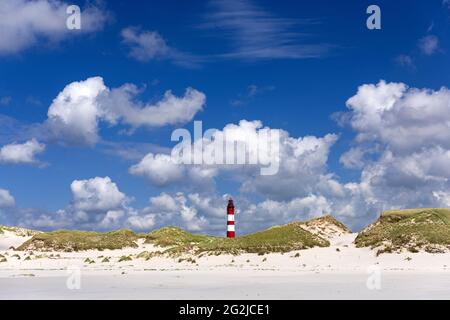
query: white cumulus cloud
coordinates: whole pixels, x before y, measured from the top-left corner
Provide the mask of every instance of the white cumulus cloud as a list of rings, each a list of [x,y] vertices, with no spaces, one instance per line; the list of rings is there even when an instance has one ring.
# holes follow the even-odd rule
[[[39,210],[26,210],[24,215],[19,218],[19,224],[25,225],[36,228],[50,229],[59,228],[70,228],[96,230],[107,230],[123,228],[126,220],[129,216],[135,214],[133,210],[128,205],[132,199],[126,196],[112,180],[108,177],[94,177],[94,178],[83,180],[75,180],[71,183],[70,187],[72,194],[72,201],[66,207],[55,212],[43,212]]]
[[[188,87],[183,97],[174,96],[171,91],[167,91],[161,100],[154,104],[144,103],[137,100],[137,96],[140,92],[136,86],[131,84],[126,84],[121,87],[111,89],[106,87],[101,77],[92,77],[83,81],[73,82],[66,86],[53,101],[48,111],[48,119],[45,125],[54,138],[62,140],[67,143],[94,144],[99,140],[98,130],[99,122],[103,121],[111,125],[122,124],[129,125],[133,128],[143,127],[157,127],[168,125],[182,124],[192,120],[196,113],[202,110],[207,98],[203,93]]]
[[[54,99],[48,110],[48,126],[54,135],[58,137],[62,137],[69,142],[80,142],[90,144],[94,144],[98,139],[98,123],[103,114],[102,108],[100,106],[97,99],[100,94],[107,91],[102,78],[98,77],[93,77],[83,81],[77,82],[73,82],[65,87],[63,91]]]
[[[211,222],[207,218],[205,212],[201,212],[193,202],[183,192],[178,192],[177,194],[171,195],[163,193],[158,196],[150,198],[149,202],[149,206],[143,209],[141,215],[141,219],[147,217],[157,217],[158,225],[163,226],[168,224],[175,225],[186,228],[187,230],[194,231],[198,231],[207,230]]]
[[[73,204],[76,209],[84,211],[106,211],[115,209],[121,207],[126,202],[127,198],[124,193],[120,192],[116,184],[108,177],[96,177],[88,180],[76,180],[72,182],[71,189],[73,196]]]
[[[160,154],[155,154],[149,153],[137,164],[132,166],[129,170],[131,174],[145,176],[153,184],[158,186],[162,186],[167,185],[173,182],[179,182],[180,180],[185,178],[185,168],[181,165],[177,164],[170,155]]]
[[[0,208],[2,208],[13,207],[15,204],[15,200],[13,196],[11,195],[9,191],[4,189],[0,189]]]
[[[347,101],[350,111],[350,123],[357,135],[355,141],[356,145],[340,159],[350,167],[356,163],[361,170],[361,178],[359,183],[353,184],[354,190],[359,188],[359,194],[364,201],[360,203],[362,212],[379,211],[394,208],[446,206],[446,190],[450,189],[450,109],[450,90],[444,87],[438,90],[411,88],[402,83],[387,83],[381,80],[379,83],[360,86],[356,94]],[[363,156],[370,153],[368,157]]]
[[[39,143],[36,139],[32,139],[22,144],[16,143],[9,144],[0,148],[0,162],[6,163],[21,164],[19,163],[28,164],[35,164],[40,162],[35,159],[36,154],[42,153],[45,149],[45,144]]]
[[[155,215],[153,214],[146,214],[144,215],[140,215],[130,216],[127,220],[127,224],[132,228],[136,230],[145,230],[147,231],[153,228],[155,224]]]

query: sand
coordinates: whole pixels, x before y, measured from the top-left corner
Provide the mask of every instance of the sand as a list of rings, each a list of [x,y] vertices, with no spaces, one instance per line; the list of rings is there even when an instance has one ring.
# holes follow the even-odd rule
[[[5,236],[0,236],[0,253],[9,260],[0,264],[0,299],[231,299],[426,299],[450,299],[450,253],[432,254],[424,252],[416,253],[384,254],[378,257],[369,248],[356,248],[352,242],[357,234],[344,234],[333,238],[330,247],[295,251],[283,254],[267,254],[262,256],[255,254],[208,256],[198,257],[187,255],[182,257],[196,260],[191,262],[169,257],[154,257],[149,260],[135,258],[142,251],[154,252],[162,249],[139,241],[139,248],[103,251],[34,253],[29,260],[25,260],[29,253],[6,250],[11,244],[23,241],[8,234],[7,246]],[[121,256],[133,256],[131,261],[118,262]],[[100,262],[107,256],[111,262]],[[86,262],[87,257],[96,263]]]
[[[0,235],[0,254],[2,250],[3,251],[7,250],[11,247],[17,247],[21,245],[22,243],[31,238],[32,237],[25,237],[16,235],[16,233],[9,231],[5,231],[1,234]]]

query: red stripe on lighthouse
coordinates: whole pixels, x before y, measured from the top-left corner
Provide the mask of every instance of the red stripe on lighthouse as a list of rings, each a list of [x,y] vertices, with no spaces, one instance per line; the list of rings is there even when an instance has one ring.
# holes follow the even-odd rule
[[[230,197],[227,208],[227,238],[234,238],[235,236],[235,227],[234,210],[234,206],[233,199]]]

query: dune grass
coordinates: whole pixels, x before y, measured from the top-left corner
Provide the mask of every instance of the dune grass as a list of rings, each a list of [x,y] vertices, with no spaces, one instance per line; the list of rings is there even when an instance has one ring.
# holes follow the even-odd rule
[[[5,225],[0,225],[0,234],[2,234],[6,232],[4,231],[9,231],[13,232],[15,229],[14,227],[4,226]]]
[[[316,247],[325,247],[330,245],[329,241],[304,229],[306,222],[294,222],[286,225],[273,227],[266,230],[231,239],[200,234],[194,234],[176,227],[164,227],[146,234],[137,234],[129,230],[122,230],[105,233],[63,230],[36,234],[16,250],[63,251],[80,251],[94,249],[98,250],[113,249],[121,249],[127,247],[137,247],[136,239],[145,238],[145,243],[163,247],[165,253],[174,254],[190,253],[201,254],[201,253],[218,255],[223,253],[236,254],[244,252],[262,254],[272,252],[285,252]],[[345,229],[346,227],[330,217],[322,218]],[[311,221],[320,221],[316,219]]]
[[[164,227],[160,229],[150,232],[146,237],[146,243],[151,243],[162,247],[173,246],[183,246],[191,244],[197,244],[205,242],[213,241],[215,237],[199,234],[194,234],[177,227],[170,226],[168,227]]]
[[[4,234],[5,232],[6,231],[13,232],[18,235],[21,236],[32,236],[40,232],[38,231],[32,230],[19,227],[12,227],[8,226],[0,225],[0,234]]]
[[[424,209],[393,210],[384,212],[380,217],[378,221],[358,234],[355,243],[357,247],[381,247],[380,252],[391,252],[406,249],[412,252],[417,252],[421,249],[430,252],[438,252],[445,248],[450,248],[450,209],[425,208]]]
[[[215,254],[225,253],[236,254],[243,252],[254,253],[285,252],[309,248],[316,246],[322,247],[329,246],[328,241],[303,229],[300,222],[295,222],[287,225],[273,227],[263,231],[238,237],[233,239],[194,234],[185,231],[178,228],[172,227],[162,228],[151,233],[147,236],[146,243],[152,243],[161,246],[171,246],[170,252],[176,253],[183,252],[194,251],[195,253],[208,252]]]
[[[118,261],[119,262],[124,262],[131,261],[133,260],[131,256],[121,256]]]
[[[17,248],[17,250],[30,250],[53,251],[64,251],[68,252],[73,251],[80,251],[94,249],[100,250],[111,249],[121,249],[127,247],[138,247],[135,242],[138,238],[137,234],[130,230],[121,230],[104,233],[80,231],[73,231],[61,230],[59,231],[49,232],[37,234]]]

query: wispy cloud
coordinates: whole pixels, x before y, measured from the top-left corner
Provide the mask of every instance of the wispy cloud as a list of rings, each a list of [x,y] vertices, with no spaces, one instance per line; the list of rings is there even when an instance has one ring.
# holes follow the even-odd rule
[[[174,64],[182,67],[193,68],[199,67],[202,60],[200,57],[187,53],[181,51],[168,45],[165,39],[156,31],[151,31],[143,30],[138,27],[127,27],[121,31],[122,42],[129,47],[129,56],[141,62],[148,62],[152,60],[164,60],[172,62]]]
[[[234,58],[254,60],[255,59],[293,59],[316,58],[326,55],[330,50],[332,46],[328,44],[318,43],[311,43],[305,42],[309,35],[294,30],[300,25],[305,26],[310,26],[319,22],[317,20],[309,19],[304,19],[300,20],[280,17],[254,4],[249,0],[214,0],[209,3],[210,10],[205,19],[205,22],[199,26],[201,29],[221,30],[231,42],[232,46],[232,51],[220,55],[227,58]]]
[[[116,156],[124,160],[139,160],[149,153],[159,153],[170,154],[171,149],[167,147],[163,147],[155,144],[138,142],[114,141],[108,141],[104,140],[100,143],[101,151],[106,154]]]
[[[268,86],[258,86],[254,84],[248,86],[245,93],[243,94],[239,94],[237,98],[231,101],[231,105],[234,106],[242,106],[247,104],[248,103],[257,96],[265,93],[268,92],[275,90],[275,86],[272,85]]]
[[[38,97],[32,96],[27,96],[25,100],[25,103],[31,105],[38,106],[42,106],[43,104],[43,103]]]
[[[418,40],[420,41],[418,43],[419,48],[423,54],[427,55],[431,55],[435,53],[439,50],[439,40],[437,36],[433,35],[428,35]]]
[[[443,0],[442,5],[450,9],[450,0]]]
[[[399,65],[406,68],[411,68],[409,69],[415,70],[416,68],[413,58],[409,55],[405,54],[401,54],[395,58],[395,62]]]
[[[32,139],[33,137],[40,140],[44,140],[44,133],[40,124],[31,124],[17,120],[13,118],[6,115],[0,114],[0,145],[11,143],[13,141],[22,141]]]
[[[5,97],[0,97],[0,105],[2,106],[6,106],[10,104],[12,100],[13,99],[9,96],[3,96]]]

